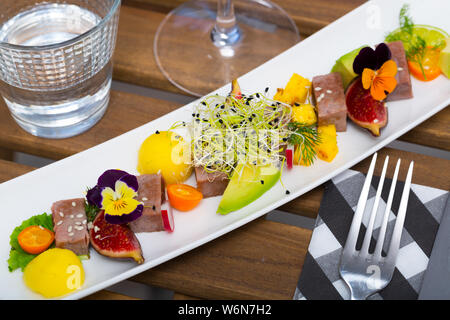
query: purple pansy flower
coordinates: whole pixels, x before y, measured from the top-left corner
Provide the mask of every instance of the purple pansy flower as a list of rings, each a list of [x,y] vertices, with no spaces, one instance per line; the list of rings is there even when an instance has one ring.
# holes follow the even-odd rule
[[[366,67],[367,68],[375,71],[376,70],[380,69],[383,64],[387,61],[391,59],[391,52],[388,46],[384,43],[379,43],[381,44],[377,45],[375,50],[369,47],[365,47],[361,49],[359,53],[356,57],[353,63],[353,69],[355,73],[361,75]]]
[[[94,205],[105,211],[105,217],[106,221],[112,224],[121,224],[128,223],[139,218],[142,214],[144,207],[142,203],[136,200],[137,193],[139,186],[136,176],[129,174],[124,170],[106,170],[98,179],[96,186],[88,190],[86,197],[89,204]]]

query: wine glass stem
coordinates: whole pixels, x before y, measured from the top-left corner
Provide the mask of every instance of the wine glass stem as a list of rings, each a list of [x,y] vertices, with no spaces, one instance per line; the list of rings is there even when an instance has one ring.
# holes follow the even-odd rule
[[[232,0],[218,0],[217,10],[217,14],[215,26],[211,32],[211,38],[214,44],[218,47],[230,46],[235,44],[240,40],[241,34],[239,27],[237,26],[235,14],[234,9],[234,5]]]

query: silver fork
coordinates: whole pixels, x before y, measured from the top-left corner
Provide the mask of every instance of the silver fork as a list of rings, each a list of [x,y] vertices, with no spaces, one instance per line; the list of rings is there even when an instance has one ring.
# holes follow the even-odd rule
[[[385,237],[388,220],[396,185],[401,160],[399,159],[396,166],[378,238],[375,249],[373,253],[369,253],[369,247],[373,231],[374,224],[388,164],[389,158],[390,157],[386,156],[374,203],[369,220],[361,249],[357,252],[356,245],[365,208],[377,157],[374,153],[362,190],[352,222],[349,233],[341,257],[339,271],[342,278],[350,288],[351,296],[351,300],[363,300],[384,288],[391,281],[395,267],[397,256],[399,251],[400,241],[404,223],[410,190],[414,162],[410,163],[392,236],[386,256],[382,256],[382,250]]]

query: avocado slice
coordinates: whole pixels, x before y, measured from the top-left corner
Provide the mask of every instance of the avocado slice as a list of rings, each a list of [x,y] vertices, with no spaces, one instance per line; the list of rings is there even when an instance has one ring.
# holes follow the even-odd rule
[[[353,64],[354,60],[358,54],[361,49],[367,46],[363,46],[361,47],[356,49],[340,57],[336,62],[331,71],[332,72],[337,72],[341,74],[343,82],[344,88],[345,89],[348,85],[357,75],[353,70]]]
[[[445,39],[446,45],[441,51],[440,53],[439,66],[443,74],[448,78],[450,78],[450,37]]]
[[[254,201],[274,186],[280,177],[280,170],[273,165],[263,166],[259,166],[238,164],[223,195],[223,196],[218,208],[217,213],[224,215],[242,208]]]

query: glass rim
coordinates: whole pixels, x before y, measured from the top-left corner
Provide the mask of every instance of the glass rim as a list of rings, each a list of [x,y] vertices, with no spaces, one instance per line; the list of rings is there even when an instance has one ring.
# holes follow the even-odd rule
[[[102,27],[110,20],[120,6],[122,0],[114,0],[114,2],[110,9],[104,18],[96,25],[92,28],[81,34],[71,39],[56,43],[52,44],[33,46],[27,46],[8,43],[9,42],[0,41],[0,48],[3,47],[9,49],[24,51],[42,51],[55,49],[69,45],[70,45],[87,36],[93,33]]]

